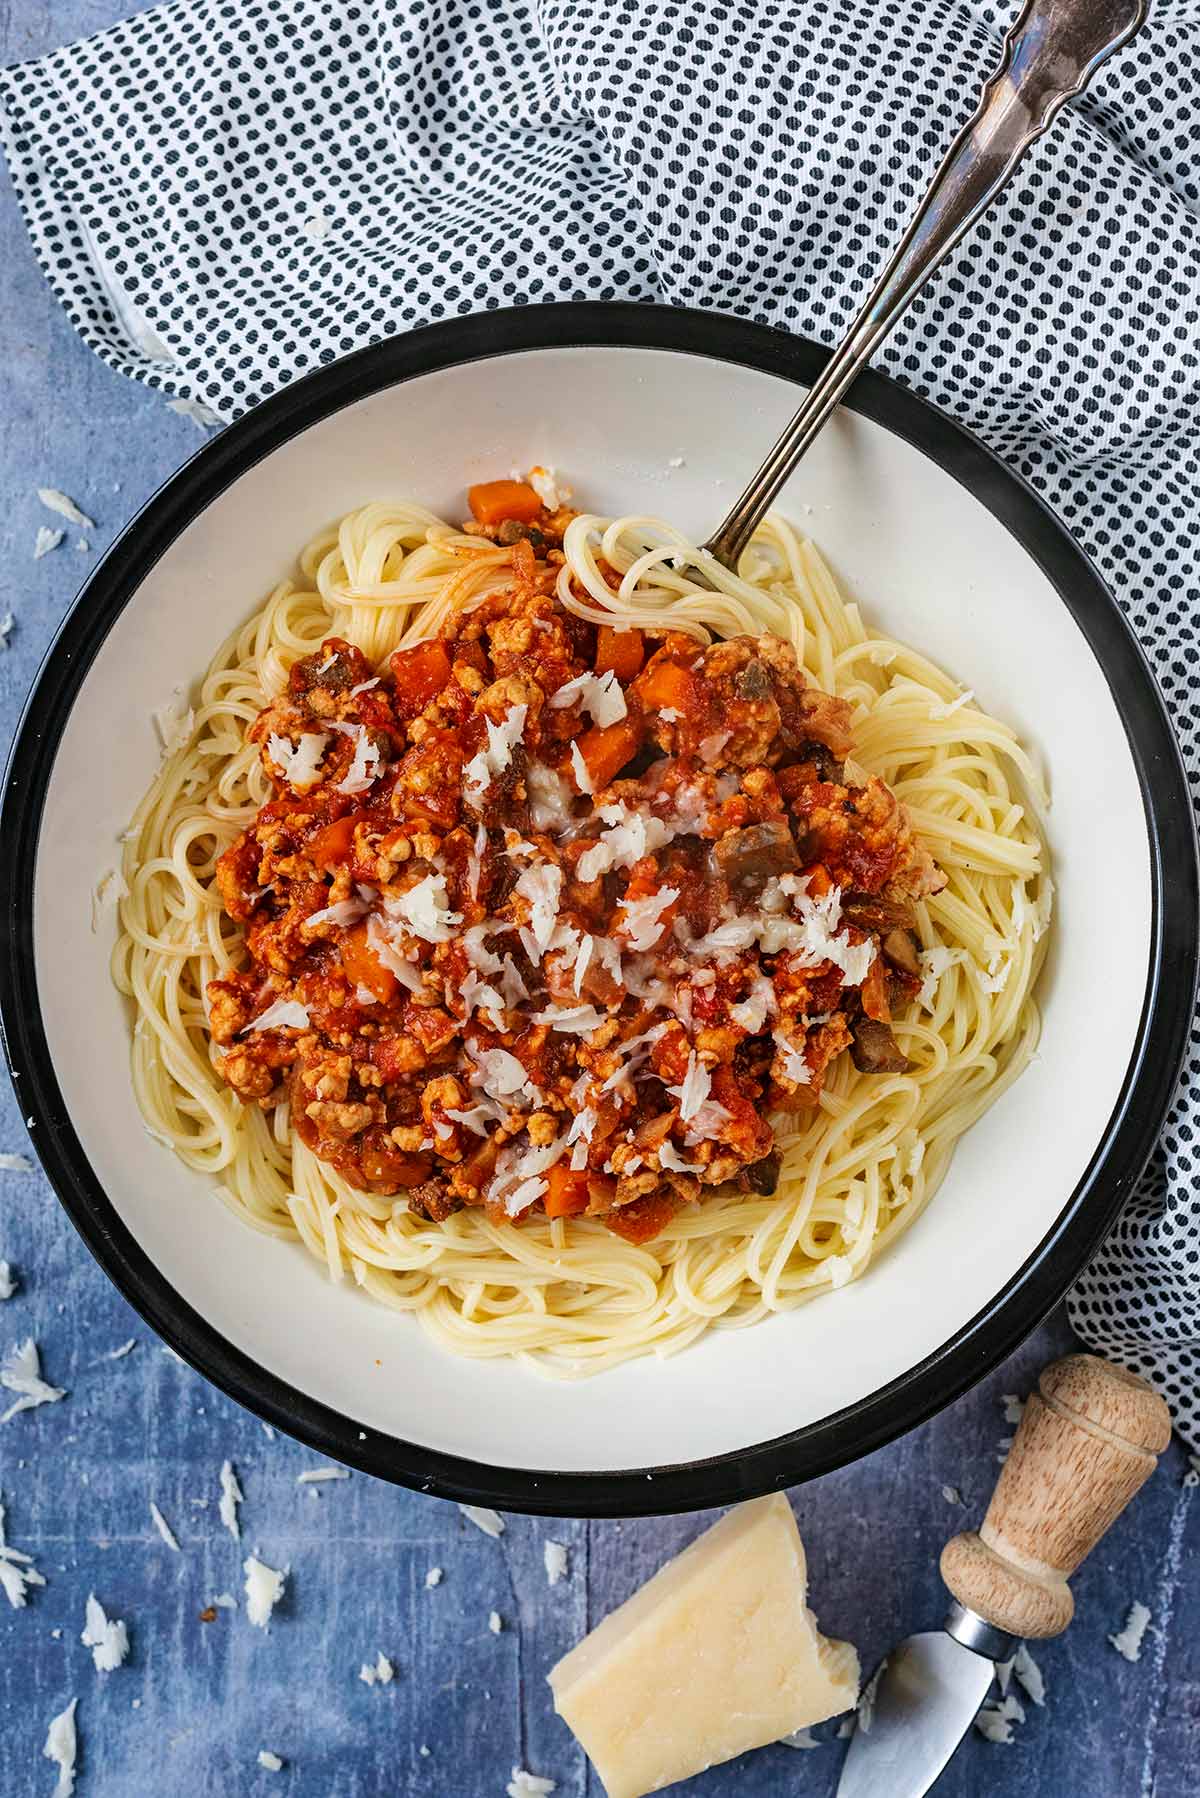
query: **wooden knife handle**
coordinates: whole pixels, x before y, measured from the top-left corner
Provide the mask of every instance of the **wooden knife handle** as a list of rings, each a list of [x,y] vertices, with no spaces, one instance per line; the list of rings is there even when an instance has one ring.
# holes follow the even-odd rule
[[[1047,1366],[1026,1406],[981,1529],[954,1537],[942,1552],[941,1573],[948,1588],[961,1603],[1002,1631],[1024,1639],[1058,1635],[1072,1619],[1074,1603],[1066,1580],[1092,1550],[1154,1469],[1171,1433],[1170,1417],[1164,1400],[1141,1378],[1098,1357],[1080,1353]]]

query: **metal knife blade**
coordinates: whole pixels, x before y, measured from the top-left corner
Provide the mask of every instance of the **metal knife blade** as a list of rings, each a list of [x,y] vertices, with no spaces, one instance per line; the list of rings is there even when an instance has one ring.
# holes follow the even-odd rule
[[[851,1738],[836,1798],[923,1798],[951,1758],[983,1702],[995,1675],[992,1660],[966,1647],[943,1630],[912,1635],[891,1654],[877,1686],[869,1731],[858,1728]]]

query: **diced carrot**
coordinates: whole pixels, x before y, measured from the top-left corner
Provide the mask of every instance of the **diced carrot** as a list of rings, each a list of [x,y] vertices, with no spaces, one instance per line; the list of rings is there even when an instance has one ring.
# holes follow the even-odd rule
[[[891,1013],[887,995],[885,977],[885,964],[882,956],[877,952],[861,988],[861,1002],[866,1018],[886,1024],[890,1023]]]
[[[688,711],[694,691],[691,670],[674,661],[665,660],[652,662],[635,683],[633,692],[648,710],[655,711],[668,707],[681,712]]]
[[[633,1244],[645,1243],[660,1233],[679,1209],[680,1201],[669,1191],[648,1193],[624,1206],[605,1215],[604,1221],[611,1231]]]
[[[495,526],[509,519],[529,523],[542,511],[542,502],[535,491],[525,483],[509,479],[503,479],[471,486],[467,495],[472,516],[480,525]]]
[[[549,1169],[546,1176],[547,1190],[543,1198],[544,1215],[551,1218],[571,1216],[586,1210],[589,1199],[588,1176],[587,1171],[572,1171],[569,1167],[559,1164]]]
[[[390,663],[395,680],[398,709],[406,719],[417,715],[433,697],[444,689],[451,679],[451,664],[444,644],[436,639],[393,652]]]
[[[362,985],[370,991],[380,1003],[389,1003],[396,992],[397,984],[395,975],[382,964],[368,939],[366,922],[357,925],[341,939],[340,948],[341,958],[347,977],[354,986]]]
[[[620,682],[631,681],[640,671],[644,658],[644,639],[641,631],[633,628],[618,630],[603,624],[598,631],[595,670],[598,675],[611,671]]]
[[[353,848],[355,820],[352,814],[336,820],[317,831],[308,846],[309,857],[317,867],[327,870],[333,865],[347,861]]]
[[[643,726],[641,718],[632,714],[608,727],[595,727],[578,739],[578,748],[586,766],[593,790],[598,791],[612,781],[622,768],[636,753],[642,742]]]

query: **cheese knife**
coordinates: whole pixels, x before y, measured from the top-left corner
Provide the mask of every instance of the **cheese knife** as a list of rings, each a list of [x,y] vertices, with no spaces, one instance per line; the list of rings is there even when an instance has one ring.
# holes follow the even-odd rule
[[[950,1540],[940,1557],[941,1574],[954,1600],[941,1630],[912,1635],[883,1662],[868,1728],[860,1720],[843,1767],[836,1798],[921,1798],[933,1786],[976,1716],[991,1686],[997,1661],[1008,1660],[1021,1640],[1056,1637],[1070,1622],[1075,1607],[1067,1580],[1144,1483],[1169,1440],[1171,1427],[1166,1404],[1146,1381],[1100,1358],[1080,1353],[1047,1366],[1025,1408],[981,1528]]]

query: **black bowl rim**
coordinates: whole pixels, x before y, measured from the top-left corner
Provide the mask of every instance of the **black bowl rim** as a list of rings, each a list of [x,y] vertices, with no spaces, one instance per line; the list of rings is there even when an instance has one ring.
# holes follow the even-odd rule
[[[1145,806],[1151,863],[1152,938],[1143,1011],[1120,1096],[1087,1170],[1037,1249],[985,1308],[917,1366],[840,1412],[771,1440],[685,1464],[592,1473],[521,1469],[480,1463],[391,1437],[298,1391],[241,1352],[182,1300],[136,1242],[100,1186],[65,1109],[42,1024],[33,953],[33,885],[42,810],[57,748],[77,693],[104,638],[147,574],[181,530],[233,481],[279,445],[343,406],[428,372],[517,351],[599,346],[659,349],[700,355],[810,385],[828,354],[817,343],[729,317],[667,306],[578,301],[488,312],[422,328],[332,362],[265,401],[204,446],[145,504],[92,572],[43,660],[10,753],[0,817],[0,1028],[14,1086],[43,1165],[73,1224],[110,1279],[160,1336],[213,1383],[261,1417],[314,1448],[379,1478],[458,1501],[547,1515],[624,1516],[679,1512],[738,1501],[818,1476],[883,1446],[948,1404],[1009,1354],[1059,1300],[1099,1245],[1150,1156],[1186,1050],[1196,981],[1200,919],[1195,835],[1183,766],[1158,689],[1123,615],[1092,564],[1037,495],[973,436],[909,389],[874,371],[862,375],[845,404],[912,445],[974,494],[1042,569],[1084,633],[1123,716]]]

